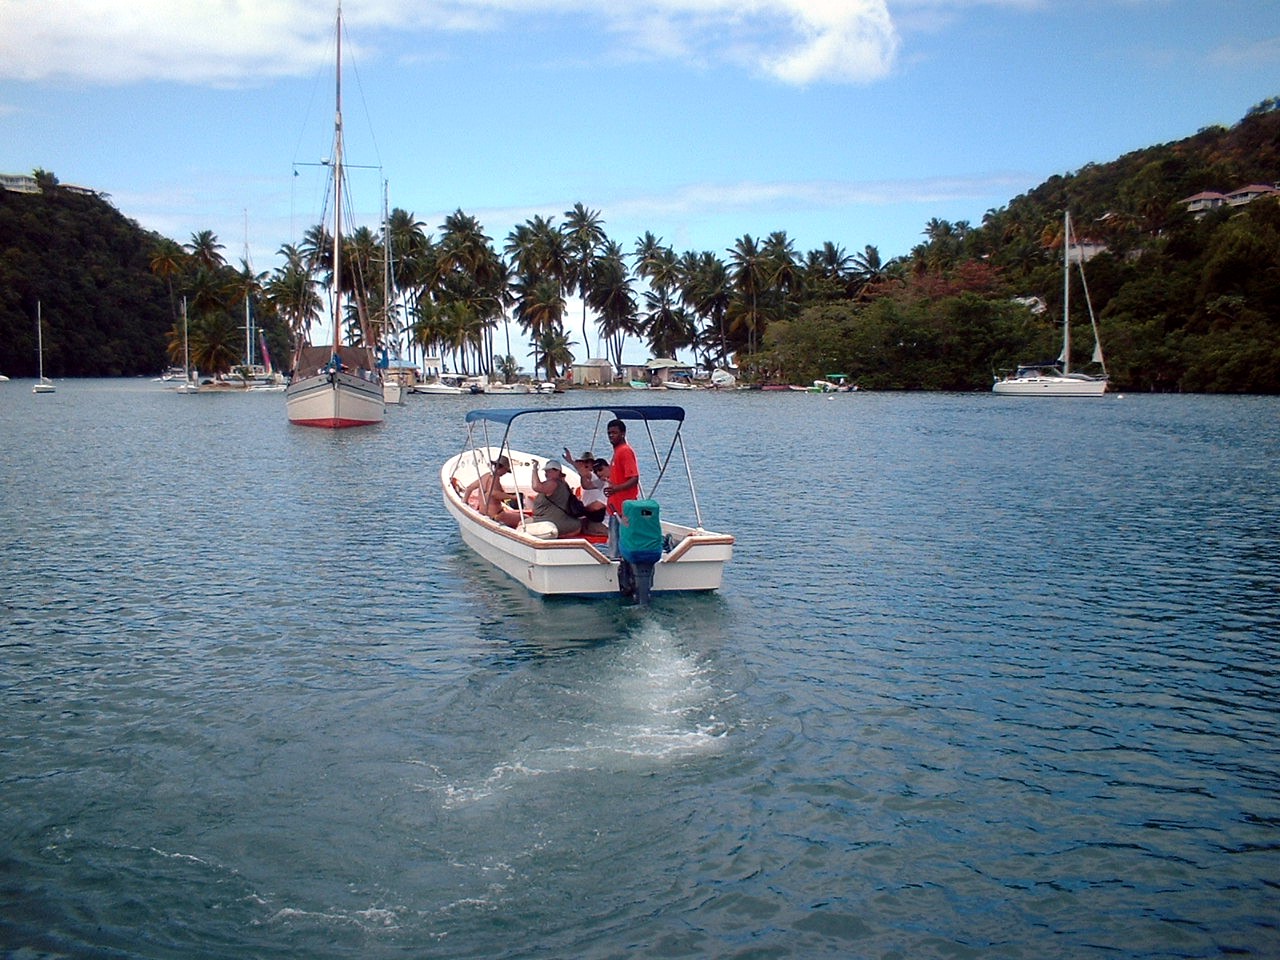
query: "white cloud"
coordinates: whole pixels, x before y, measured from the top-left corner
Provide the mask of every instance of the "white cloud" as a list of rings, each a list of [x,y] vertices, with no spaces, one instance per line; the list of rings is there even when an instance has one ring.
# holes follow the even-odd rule
[[[1245,66],[1250,67],[1273,66],[1280,63],[1280,35],[1231,45],[1224,44],[1214,49],[1209,56],[1209,62],[1215,65],[1232,67]]]
[[[711,183],[691,184],[661,195],[611,199],[606,206],[612,216],[648,219],[697,213],[702,214],[752,210],[785,209],[838,209],[854,206],[876,206],[974,199],[1024,188],[1031,177],[1025,173],[972,178],[953,177],[884,181],[819,181]]]
[[[108,0],[9,0],[0,19],[0,76],[20,80],[67,79],[107,84],[159,79],[223,86],[239,84],[249,80],[304,71],[329,49],[332,26],[327,16],[302,0],[262,0],[256,3],[202,3],[189,0],[134,0],[125,3]]]
[[[407,32],[428,37],[459,31],[518,31],[531,20],[555,18],[589,37],[592,31],[612,34],[630,56],[684,60],[700,64],[733,63],[793,84],[871,81],[888,73],[899,49],[897,34],[885,0],[650,0],[645,4],[601,3],[596,0],[345,0],[344,15],[354,42],[374,44],[386,32]],[[331,56],[332,13],[328,4],[301,0],[6,0],[0,23],[0,77],[29,82],[56,79],[112,84],[157,80],[220,86],[246,85],[277,76],[307,74]]]

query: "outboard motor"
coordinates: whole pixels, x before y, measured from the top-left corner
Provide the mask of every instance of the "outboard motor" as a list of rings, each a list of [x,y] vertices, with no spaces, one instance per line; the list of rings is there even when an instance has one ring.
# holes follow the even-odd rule
[[[661,559],[663,551],[663,539],[658,502],[650,499],[624,501],[619,534],[619,547],[621,558],[618,576],[620,593],[624,596],[633,596],[639,605],[647,605],[650,601],[654,572],[654,564]]]

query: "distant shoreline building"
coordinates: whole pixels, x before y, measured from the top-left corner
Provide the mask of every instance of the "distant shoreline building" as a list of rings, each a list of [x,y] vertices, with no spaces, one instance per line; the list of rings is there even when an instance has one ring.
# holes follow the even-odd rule
[[[0,173],[0,188],[12,193],[40,194],[42,190],[35,176],[24,174],[10,174]],[[59,182],[57,186],[70,192],[88,196],[103,198],[105,194],[89,188],[72,184]]]
[[[1259,198],[1270,196],[1280,196],[1280,190],[1276,184],[1250,184],[1229,193],[1222,193],[1210,190],[1197,193],[1180,201],[1188,211],[1198,219],[1215,210],[1224,206],[1235,207],[1243,206]]]

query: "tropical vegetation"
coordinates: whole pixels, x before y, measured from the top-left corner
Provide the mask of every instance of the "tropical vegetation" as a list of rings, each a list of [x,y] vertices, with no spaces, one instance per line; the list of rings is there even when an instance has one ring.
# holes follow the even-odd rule
[[[803,383],[839,371],[871,389],[986,390],[994,373],[1019,361],[1056,356],[1061,316],[1062,211],[1070,208],[1078,233],[1101,251],[1089,263],[1090,296],[1097,307],[1112,379],[1123,390],[1280,393],[1280,202],[1273,196],[1195,216],[1183,201],[1193,193],[1280,181],[1280,98],[1262,102],[1231,128],[1218,127],[1052,179],[984,216],[980,225],[932,219],[909,254],[886,259],[873,243],[851,251],[832,240],[802,252],[784,230],[734,238],[721,250],[679,250],[649,231],[628,244],[608,235],[604,214],[580,203],[558,215],[535,215],[496,242],[475,217],[458,208],[433,233],[409,211],[393,209],[380,233],[359,227],[343,238],[343,290],[333,290],[329,232],[314,226],[298,246],[281,246],[279,267],[256,275],[246,261],[231,266],[217,237],[206,230],[181,243],[144,231],[102,199],[61,189],[52,173],[36,171],[41,194],[0,193],[0,363],[11,376],[34,373],[34,303],[42,300],[47,323],[45,367],[53,376],[150,374],[181,355],[180,303],[187,302],[192,360],[203,371],[231,372],[242,360],[246,304],[278,362],[322,318],[335,294],[344,305],[344,338],[443,360],[451,370],[513,378],[525,363],[540,376],[559,378],[573,362],[602,356],[621,369],[626,344],[640,341],[655,358],[683,356],[701,368],[734,367],[745,380]]]

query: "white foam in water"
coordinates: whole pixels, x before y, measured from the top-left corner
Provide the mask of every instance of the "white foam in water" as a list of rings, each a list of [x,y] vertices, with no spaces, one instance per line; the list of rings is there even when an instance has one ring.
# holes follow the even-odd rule
[[[651,620],[645,620],[625,644],[619,672],[614,678],[617,696],[605,704],[616,721],[612,730],[605,726],[615,742],[598,744],[599,749],[609,749],[640,758],[663,758],[716,749],[727,732],[726,725],[709,712],[715,697],[706,669],[687,653],[683,652],[668,630]]]
[[[570,741],[540,741],[536,731],[522,742],[520,755],[503,759],[478,781],[449,782],[435,788],[446,808],[454,809],[488,800],[548,775],[589,770],[618,771],[721,750],[728,733],[728,725],[714,713],[718,696],[708,677],[709,671],[681,647],[669,630],[648,618],[628,635],[596,651],[604,661],[581,654],[569,692],[586,706],[578,723],[550,726],[558,734],[571,728],[575,733]]]

